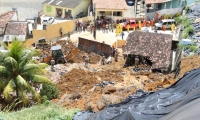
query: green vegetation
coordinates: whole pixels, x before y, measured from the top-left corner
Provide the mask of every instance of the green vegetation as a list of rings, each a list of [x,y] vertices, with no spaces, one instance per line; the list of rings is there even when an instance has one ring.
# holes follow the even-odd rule
[[[42,100],[44,103],[44,101],[53,99],[57,98],[59,94],[59,90],[55,85],[47,83],[45,83],[44,82],[43,87],[40,93],[40,95],[42,96]]]
[[[174,18],[176,22],[176,25],[181,24],[182,20],[182,16],[179,16]]]
[[[187,26],[191,25],[191,23],[188,17],[183,17],[182,21],[182,25],[185,27],[189,27]]]
[[[183,25],[184,29],[182,35],[183,38],[187,38],[189,34],[194,32],[194,28],[191,24],[191,22],[188,17],[178,16],[180,17],[176,17],[175,19],[176,23],[176,25],[181,24]]]
[[[185,9],[186,13],[190,10],[190,6],[186,6]]]
[[[184,45],[180,43],[178,44],[179,48],[181,48],[183,50],[187,50],[188,48],[191,52],[195,52],[197,49],[197,48],[195,44],[192,44]]]
[[[30,108],[25,108],[19,111],[15,112],[0,112],[0,120],[72,120],[73,117],[75,113],[79,111],[80,110],[76,109],[68,111],[65,109],[61,107],[50,102],[46,102],[43,104],[39,104],[41,105],[34,106]]]
[[[194,32],[194,27],[191,25],[190,25],[184,29],[183,32],[182,36],[183,38],[187,38],[189,34]]]
[[[15,99],[15,97],[19,99],[24,105],[28,105],[30,99],[35,100],[33,101],[41,102],[40,94],[36,92],[33,86],[41,83],[51,83],[51,81],[43,75],[45,71],[44,68],[49,65],[43,63],[35,64],[30,62],[32,58],[37,52],[33,50],[26,49],[23,45],[23,43],[18,41],[19,40],[13,40],[11,45],[8,48],[9,52],[8,55],[4,56],[1,54],[0,58],[4,58],[5,59],[1,59],[0,72],[0,92],[4,97],[5,101],[9,103]]]

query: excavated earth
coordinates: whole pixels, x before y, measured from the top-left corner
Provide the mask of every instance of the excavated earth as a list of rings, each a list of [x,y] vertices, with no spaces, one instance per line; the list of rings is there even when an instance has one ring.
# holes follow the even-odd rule
[[[114,62],[108,65],[100,65],[101,56],[94,53],[87,53],[83,51],[78,51],[72,59],[72,63],[68,63],[64,65],[59,66],[66,66],[61,69],[66,69],[66,72],[62,75],[58,74],[58,75],[54,81],[60,90],[60,94],[59,98],[52,101],[63,106],[67,108],[67,109],[78,108],[82,110],[92,110],[96,112],[103,109],[106,105],[119,103],[124,100],[129,96],[134,93],[139,89],[142,89],[146,91],[154,91],[165,88],[171,85],[177,81],[177,79],[182,77],[186,72],[200,67],[200,57],[196,56],[181,59],[181,68],[179,76],[174,80],[174,74],[169,74],[165,75],[160,73],[153,73],[149,71],[144,71],[134,72],[132,67],[123,68],[124,61],[120,55],[118,62]],[[81,56],[84,54],[90,55],[90,58],[95,58],[93,62],[89,64],[89,69],[84,68],[84,61]],[[52,76],[50,72],[49,76]],[[60,72],[58,69],[58,73]]]

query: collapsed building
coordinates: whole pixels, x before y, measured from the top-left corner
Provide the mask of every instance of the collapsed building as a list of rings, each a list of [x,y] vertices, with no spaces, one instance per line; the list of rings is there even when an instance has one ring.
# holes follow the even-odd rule
[[[150,65],[152,70],[156,70],[163,72],[168,72],[172,70],[172,65],[174,61],[173,53],[172,40],[173,36],[169,34],[163,34],[146,32],[137,31],[130,33],[128,37],[127,38],[126,43],[123,50],[123,54],[128,56],[127,57],[125,64],[127,66],[131,66],[135,64],[134,61],[135,57],[138,56],[139,56],[140,64],[144,64],[144,62],[149,65]]]

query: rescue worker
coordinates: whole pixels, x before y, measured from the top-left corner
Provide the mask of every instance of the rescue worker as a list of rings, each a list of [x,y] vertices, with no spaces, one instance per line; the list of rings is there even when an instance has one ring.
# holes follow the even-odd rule
[[[141,21],[139,19],[138,25],[138,29],[141,30],[142,24],[141,26]]]
[[[136,55],[134,60],[135,68],[138,68],[139,63],[139,59],[138,55]]]
[[[55,61],[53,57],[50,62],[51,64],[51,71],[54,72],[56,71],[54,69]]]
[[[60,30],[60,34],[62,38],[62,36],[63,32],[61,27]]]
[[[67,35],[68,37],[67,39],[68,41],[71,40],[70,37],[70,32],[69,31]]]
[[[118,62],[118,49],[115,49],[115,56],[114,54],[115,58],[114,56],[116,62]]]
[[[101,61],[101,65],[105,65],[105,56],[103,56]]]
[[[174,33],[175,28],[175,24],[173,23],[171,26],[172,33]]]
[[[127,31],[129,34],[130,25],[129,23],[127,26]]]
[[[109,26],[110,25],[106,24],[106,31],[108,34],[108,30]]]
[[[89,61],[89,57],[86,55],[84,55],[85,67],[86,68],[88,68]]]

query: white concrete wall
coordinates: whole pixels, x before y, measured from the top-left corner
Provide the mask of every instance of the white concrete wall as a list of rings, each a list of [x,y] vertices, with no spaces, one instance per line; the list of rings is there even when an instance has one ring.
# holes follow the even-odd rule
[[[11,21],[17,21],[17,13],[16,13],[12,16]]]
[[[16,38],[17,39],[21,41],[25,41],[26,35],[4,35],[4,37],[3,41],[10,41],[10,42],[14,39]]]
[[[129,17],[127,18],[131,17],[135,17],[134,10],[134,6],[129,6],[129,9],[126,11],[124,11],[124,17]]]

